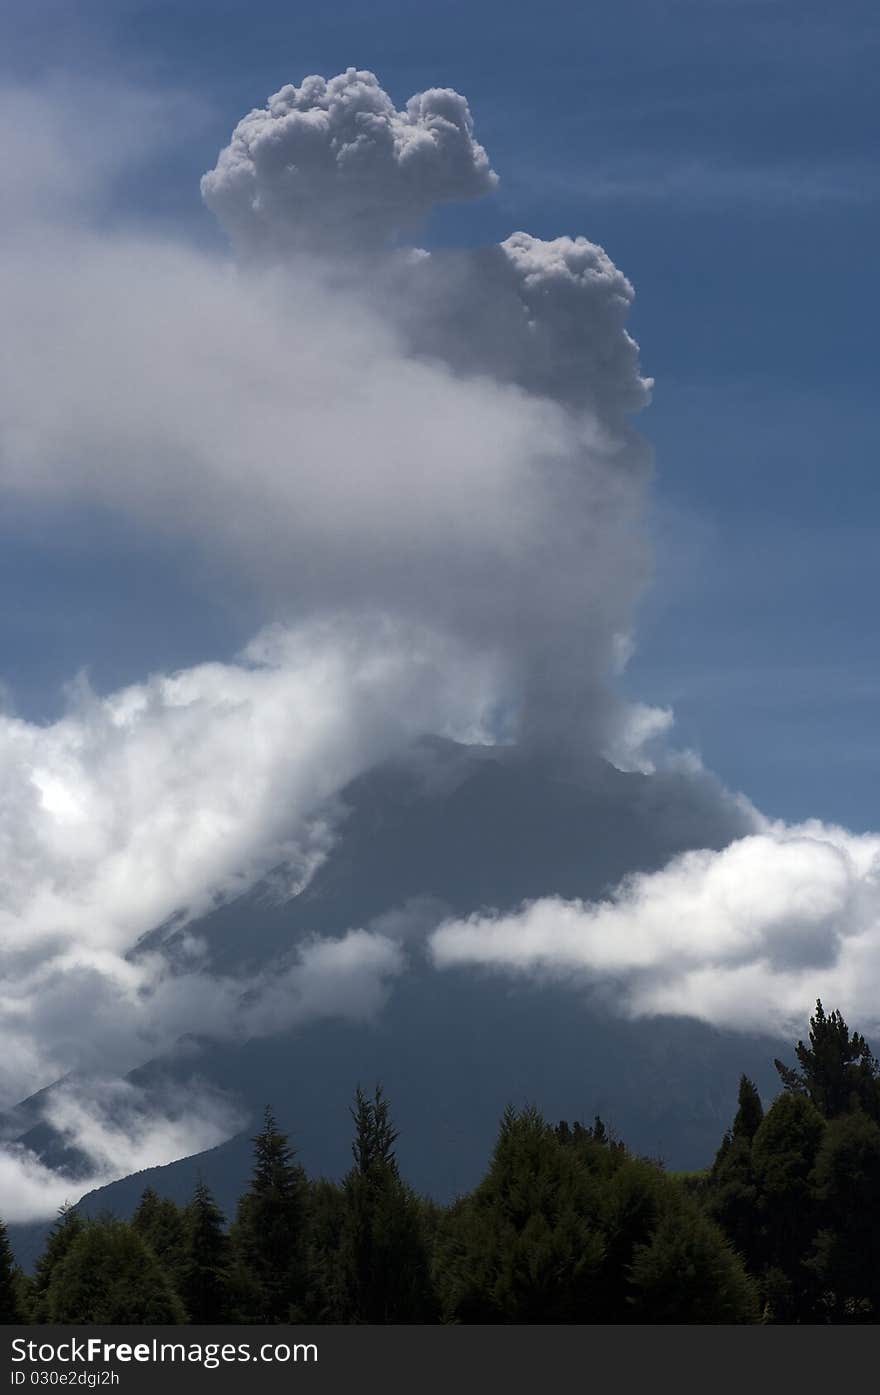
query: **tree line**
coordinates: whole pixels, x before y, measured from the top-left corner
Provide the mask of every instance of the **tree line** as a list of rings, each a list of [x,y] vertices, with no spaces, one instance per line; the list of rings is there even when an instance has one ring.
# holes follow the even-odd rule
[[[711,1166],[695,1174],[667,1172],[660,1161],[635,1155],[596,1118],[592,1125],[547,1122],[535,1107],[505,1111],[486,1173],[473,1192],[444,1207],[416,1194],[400,1174],[388,1101],[379,1086],[370,1097],[358,1088],[353,1107],[352,1166],[341,1183],[308,1178],[269,1108],[253,1144],[253,1173],[229,1226],[202,1179],[185,1207],[146,1189],[130,1221],[63,1208],[30,1277],[15,1266],[5,1228],[0,1223],[0,1321],[39,1323],[672,1323],[855,1323],[880,1321],[880,1067],[863,1037],[818,1002],[807,1042],[797,1042],[795,1068],[776,1061],[783,1089],[765,1113],[754,1082],[742,1076],[736,1113]]]

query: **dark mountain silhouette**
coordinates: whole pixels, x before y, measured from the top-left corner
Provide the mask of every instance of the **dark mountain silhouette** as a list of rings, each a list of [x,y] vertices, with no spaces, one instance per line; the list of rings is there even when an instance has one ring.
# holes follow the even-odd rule
[[[155,1097],[194,1074],[239,1098],[249,1119],[271,1101],[310,1173],[338,1176],[349,1166],[349,1103],[355,1084],[382,1081],[395,1109],[402,1165],[414,1185],[444,1200],[474,1184],[491,1146],[495,1123],[507,1103],[535,1102],[548,1117],[591,1117],[598,1111],[634,1149],[664,1158],[671,1167],[698,1167],[708,1162],[729,1119],[743,1069],[773,1093],[775,1041],[726,1032],[684,1019],[625,1020],[605,995],[553,983],[517,981],[475,970],[435,971],[423,959],[422,934],[446,912],[467,913],[484,907],[509,908],[541,894],[598,898],[630,871],[655,869],[684,848],[723,846],[747,830],[746,814],[708,781],[685,774],[634,774],[595,760],[574,771],[560,761],[507,748],[473,748],[431,738],[354,781],[338,794],[338,841],[305,890],[291,897],[283,866],[188,927],[206,941],[211,969],[241,975],[281,959],[309,934],[338,935],[355,926],[392,930],[407,941],[412,968],[396,984],[381,1016],[371,1025],[324,1019],[281,1035],[242,1042],[187,1041],[185,1050],[144,1064],[129,1076]],[[250,1153],[249,1130],[206,1154],[116,1182],[93,1195],[84,1206],[130,1212],[145,1184],[182,1199],[190,1192],[197,1166],[222,1204],[230,1204],[245,1183]],[[74,1177],[85,1164],[41,1121],[36,1096],[6,1116],[4,1131]],[[142,939],[134,954],[162,945],[173,961],[182,937],[180,924],[171,921]]]

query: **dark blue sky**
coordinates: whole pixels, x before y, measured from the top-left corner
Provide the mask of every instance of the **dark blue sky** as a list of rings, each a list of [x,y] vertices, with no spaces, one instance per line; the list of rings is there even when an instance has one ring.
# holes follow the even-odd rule
[[[423,86],[451,85],[466,93],[502,188],[490,201],[444,211],[431,228],[434,242],[495,240],[520,227],[543,236],[581,233],[602,244],[637,286],[633,326],[656,399],[640,423],[656,451],[657,579],[644,605],[627,689],[647,701],[674,705],[679,736],[772,815],[837,819],[855,828],[876,827],[875,789],[880,775],[877,504],[877,418],[873,378],[880,222],[876,75],[880,28],[875,5],[851,0],[832,6],[781,0],[618,0],[617,4],[425,3],[244,4],[220,0],[57,4],[37,2],[3,19],[6,79],[50,82],[60,70],[97,82],[117,75],[195,101],[183,138],[118,185],[110,215],[180,223],[205,240],[218,236],[199,200],[198,181],[239,117],[284,83],[354,65],[373,69],[398,104]],[[138,678],[147,670],[230,653],[252,632],[260,607],[234,595],[170,545],[157,568],[155,539],[139,540],[102,518],[77,516],[58,529],[11,516],[0,526],[0,672],[26,715],[46,716],[57,709],[59,683],[85,662],[99,688]]]

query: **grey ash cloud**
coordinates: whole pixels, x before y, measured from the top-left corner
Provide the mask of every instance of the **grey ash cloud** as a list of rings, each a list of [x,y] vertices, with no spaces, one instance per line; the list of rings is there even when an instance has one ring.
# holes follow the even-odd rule
[[[79,185],[57,93],[30,94],[28,147],[16,151],[14,203],[0,235],[4,373],[0,388],[0,486],[6,499],[42,518],[73,504],[96,507],[217,566],[233,589],[269,595],[276,619],[235,658],[147,676],[112,694],[74,687],[64,716],[47,725],[0,713],[0,905],[4,1092],[9,1100],[109,1051],[125,1065],[160,1049],[184,1030],[255,1033],[295,1026],[307,1000],[326,1018],[377,1014],[415,946],[428,938],[436,966],[626,981],[626,1010],[721,1016],[733,993],[749,991],[756,1018],[776,1021],[812,999],[815,966],[833,964],[841,1003],[859,1006],[878,979],[877,841],[819,825],[789,831],[728,796],[664,743],[671,715],[623,702],[613,691],[652,564],[644,514],[651,455],[630,421],[652,391],[626,324],[634,289],[603,249],[581,236],[542,240],[519,230],[494,246],[439,252],[418,245],[432,206],[491,194],[497,182],[461,94],[430,88],[398,108],[373,74],[352,69],[284,88],[239,122],[201,189],[231,238],[231,257],[101,219],[101,184],[120,170],[118,129],[104,147],[97,122]],[[665,780],[682,780],[731,827],[731,842],[622,883],[596,906],[547,897],[497,916],[449,917],[417,887],[408,904],[315,940],[296,957],[237,986],[202,962],[196,937],[188,967],[172,972],[161,951],[132,957],[137,940],[182,907],[194,917],[217,890],[248,885],[280,856],[313,871],[333,839],[323,820],[332,794],[425,730],[472,743],[518,739],[591,778],[602,755],[645,771],[657,763],[656,824],[682,817]],[[798,890],[809,867],[810,906]],[[155,110],[133,95],[132,113]]]

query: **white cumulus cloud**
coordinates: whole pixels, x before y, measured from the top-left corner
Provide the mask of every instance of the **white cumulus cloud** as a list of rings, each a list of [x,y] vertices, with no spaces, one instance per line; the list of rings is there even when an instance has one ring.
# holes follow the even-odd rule
[[[527,904],[511,915],[483,914],[444,923],[430,935],[430,955],[438,968],[469,965],[600,986],[620,1011],[635,1016],[662,1014],[685,1015],[732,1028],[787,1031],[801,1027],[806,1012],[818,996],[850,1012],[863,1027],[880,1027],[876,990],[880,974],[880,834],[859,835],[814,821],[794,826],[761,820],[761,829],[718,851],[698,850],[681,854],[659,872],[628,877],[607,900],[594,903],[547,898]]]
[[[235,664],[207,664],[140,683],[102,698],[80,687],[66,716],[47,726],[0,715],[0,856],[0,1019],[5,1045],[0,1083],[7,1101],[74,1067],[92,1067],[110,1052],[122,1069],[189,1030],[222,1030],[229,1020],[253,1034],[257,1009],[230,1011],[242,988],[200,973],[196,953],[190,974],[167,975],[163,960],[128,957],[138,938],[181,908],[193,914],[207,905],[209,894],[244,886],[275,860],[312,867],[329,837],[321,805],[346,782],[429,725],[448,725],[449,734],[478,738],[496,696],[494,668],[431,633],[363,616],[357,626],[348,620],[266,632]],[[381,943],[370,939],[312,947],[285,979],[255,985],[267,1015],[292,1022],[321,1006],[333,1014],[358,1013],[354,983],[360,971],[368,1001],[376,1000],[375,979],[397,969]]]

